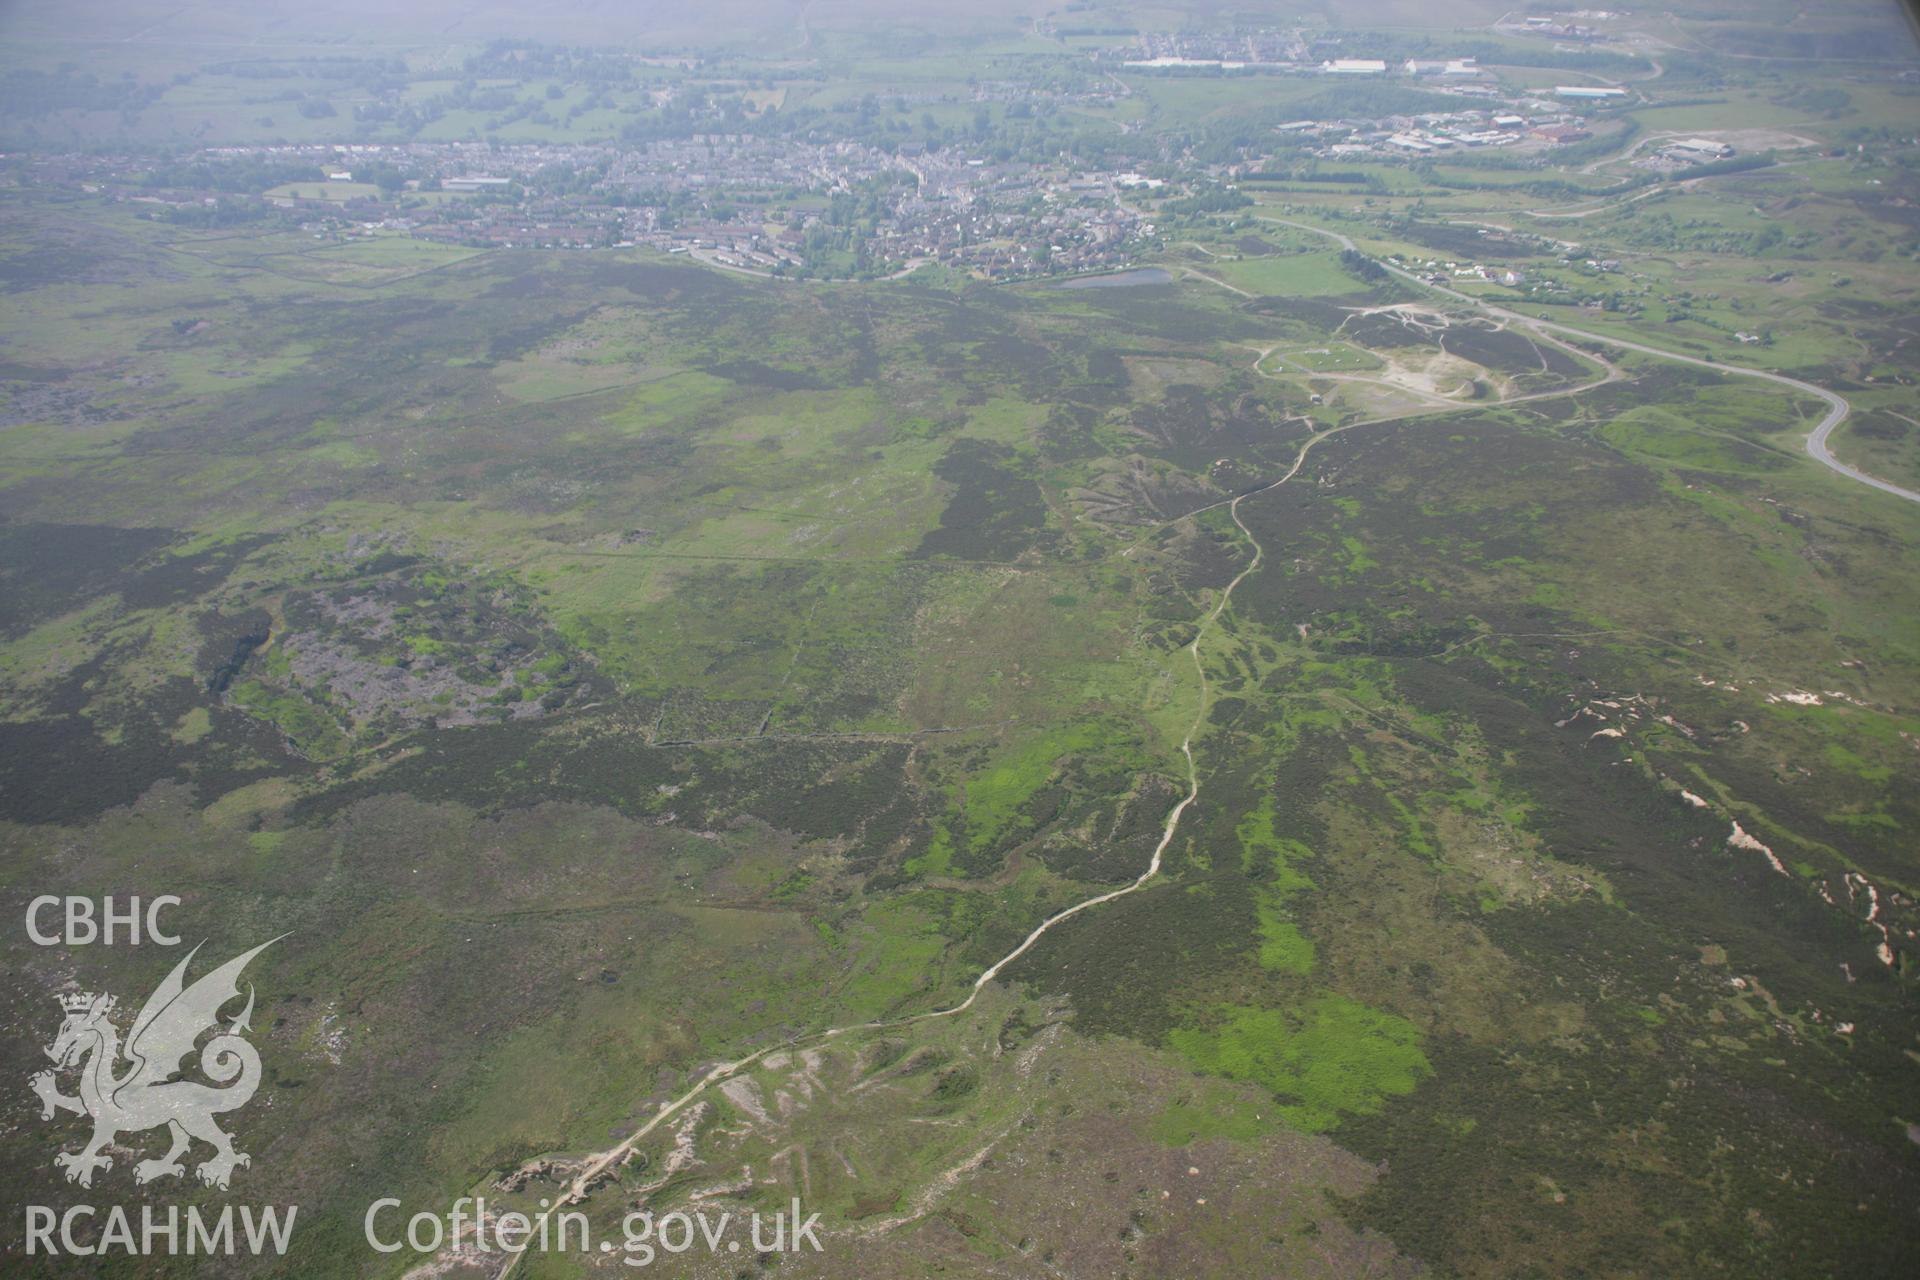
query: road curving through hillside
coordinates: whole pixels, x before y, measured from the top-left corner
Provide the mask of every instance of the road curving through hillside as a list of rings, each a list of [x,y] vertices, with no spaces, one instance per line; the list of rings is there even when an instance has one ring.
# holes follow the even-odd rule
[[[1391,263],[1379,262],[1380,267],[1414,286],[1471,305],[1488,314],[1533,330],[1557,333],[1596,343],[1731,375],[1753,378],[1784,386],[1819,399],[1828,407],[1824,416],[1805,439],[1804,448],[1809,457],[1842,476],[1904,500],[1920,503],[1920,493],[1874,476],[1836,458],[1827,444],[1832,432],[1848,418],[1852,406],[1840,395],[1817,385],[1776,372],[1681,354],[1631,340],[1595,333],[1553,321],[1530,317],[1443,285],[1434,285]],[[1362,252],[1350,236],[1330,229],[1276,217],[1257,214],[1258,219],[1307,231],[1335,241],[1344,249]]]

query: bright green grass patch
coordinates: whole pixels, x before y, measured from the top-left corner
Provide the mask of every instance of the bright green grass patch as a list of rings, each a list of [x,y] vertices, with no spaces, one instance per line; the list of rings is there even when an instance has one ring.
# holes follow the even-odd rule
[[[1274,799],[1270,794],[1259,807],[1246,815],[1235,830],[1241,845],[1242,869],[1256,880],[1258,930],[1261,941],[1257,959],[1264,969],[1301,974],[1311,970],[1315,956],[1315,947],[1291,919],[1284,902],[1298,889],[1312,887],[1312,881],[1292,865],[1295,860],[1310,856],[1309,851],[1297,842],[1280,838],[1274,830],[1276,815]]]
[[[343,467],[357,469],[377,465],[380,460],[379,452],[368,446],[351,440],[336,440],[304,451],[302,457],[317,462],[324,462]]]
[[[617,430],[639,432],[654,428],[717,402],[732,393],[733,385],[724,379],[701,372],[685,371],[645,383],[638,387],[619,409],[606,416],[606,423]]]
[[[778,441],[778,454],[758,454],[765,465],[786,465],[797,459],[829,455],[838,448],[843,436],[884,417],[887,410],[879,393],[871,387],[787,392],[768,397],[754,412],[734,415],[719,437],[742,450],[732,461],[737,466],[752,466],[756,460],[755,445],[763,441]]]
[[[1768,468],[1769,456],[1740,443],[1681,427],[1673,429],[1647,421],[1622,418],[1603,426],[1598,434],[1609,443],[1624,451],[1696,468],[1738,473]],[[1642,419],[1653,415],[1645,410],[1634,415]],[[1665,417],[1665,410],[1654,410],[1661,415]]]
[[[1834,769],[1853,774],[1869,783],[1885,783],[1893,777],[1893,769],[1889,766],[1872,762],[1839,743],[1828,743],[1824,750],[1824,761]]]
[[[856,936],[862,949],[861,959],[839,992],[839,1004],[851,1017],[880,1017],[893,1011],[904,1002],[936,985],[941,959],[950,943],[935,915],[913,896],[879,903],[865,913],[851,936]]]
[[[1269,794],[1258,808],[1248,813],[1235,830],[1241,844],[1243,871],[1256,877],[1269,867],[1272,877],[1265,882],[1267,888],[1282,896],[1299,889],[1313,887],[1313,881],[1293,866],[1294,861],[1312,856],[1310,851],[1298,842],[1280,837],[1275,830],[1276,812],[1274,798]]]
[[[1267,970],[1303,974],[1311,970],[1315,957],[1314,945],[1283,912],[1283,908],[1277,903],[1262,901],[1258,907],[1258,927],[1261,940],[1258,956],[1260,965]]]
[[[1363,286],[1341,266],[1337,252],[1327,251],[1220,263],[1212,269],[1228,283],[1257,294],[1273,296],[1323,296],[1355,293]]]
[[[1418,1028],[1404,1019],[1331,993],[1297,1011],[1228,1005],[1216,1011],[1221,1021],[1212,1028],[1180,1028],[1170,1034],[1169,1041],[1198,1071],[1259,1084],[1287,1101],[1278,1108],[1281,1118],[1294,1127],[1314,1133],[1334,1128],[1344,1116],[1377,1113],[1386,1097],[1408,1095],[1433,1068],[1420,1050]]]
[[[1384,362],[1370,352],[1346,343],[1330,343],[1324,346],[1276,352],[1271,355],[1265,365],[1272,372],[1272,365],[1289,365],[1311,372],[1367,372],[1385,368]]]
[[[231,692],[232,701],[252,714],[272,722],[301,754],[312,760],[327,761],[338,759],[348,753],[349,744],[339,725],[329,716],[304,698],[291,694],[276,691],[257,681],[247,681],[234,686]]]
[[[206,707],[194,707],[184,714],[170,733],[173,740],[182,745],[191,745],[206,736],[212,729],[210,713]]]
[[[937,875],[952,873],[957,858],[960,868],[979,873],[981,857],[998,844],[1019,813],[1052,776],[1056,762],[1064,757],[1088,755],[1111,747],[1114,736],[1110,728],[1096,723],[1061,728],[1016,746],[988,768],[967,778],[963,787],[949,788],[949,807],[927,849],[906,864],[910,873]]]
[[[960,434],[970,437],[994,440],[1019,448],[1029,445],[1035,432],[1046,418],[1046,408],[1015,397],[995,396],[982,405],[969,411],[966,426]]]

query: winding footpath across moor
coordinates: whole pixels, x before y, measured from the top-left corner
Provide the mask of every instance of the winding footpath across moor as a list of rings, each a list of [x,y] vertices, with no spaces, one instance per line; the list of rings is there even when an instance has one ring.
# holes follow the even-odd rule
[[[1303,440],[1290,467],[1277,479],[1178,518],[1187,519],[1223,505],[1254,551],[1248,563],[1223,589],[1203,616],[1185,651],[1193,663],[1198,681],[1197,706],[1180,747],[1187,771],[1188,791],[1166,816],[1160,838],[1145,869],[1129,884],[1076,902],[1041,921],[1018,945],[976,977],[964,999],[953,1005],[916,1014],[825,1029],[765,1046],[741,1059],[712,1065],[687,1091],[662,1105],[650,1118],[614,1146],[586,1158],[555,1203],[540,1215],[541,1219],[584,1200],[654,1132],[710,1090],[735,1077],[769,1055],[828,1041],[852,1032],[879,1031],[958,1016],[973,1007],[982,991],[1059,924],[1081,913],[1140,891],[1156,878],[1184,814],[1200,796],[1201,782],[1193,751],[1195,736],[1203,729],[1210,704],[1210,688],[1200,647],[1230,605],[1233,592],[1264,563],[1264,547],[1239,515],[1242,501],[1283,486],[1298,476],[1314,446],[1335,435],[1376,421],[1351,423],[1319,431]],[[1393,265],[1382,262],[1382,267],[1412,284],[1475,307],[1492,316],[1537,332],[1547,331],[1725,373],[1768,381],[1817,397],[1828,411],[1805,441],[1808,454],[1841,475],[1910,501],[1920,502],[1920,494],[1879,479],[1835,459],[1826,445],[1829,435],[1851,412],[1847,401],[1831,391],[1782,374],[1705,360],[1526,316],[1442,286],[1434,286]],[[1351,237],[1309,224],[1268,217],[1262,219],[1316,233],[1359,253]],[[515,1254],[499,1275],[499,1280],[512,1276],[524,1254]],[[1525,398],[1580,394],[1597,383]],[[436,1263],[429,1261],[408,1274],[429,1275]]]
[[[1290,467],[1276,479],[1222,503],[1253,549],[1252,558],[1219,594],[1200,621],[1195,634],[1184,649],[1194,665],[1198,681],[1197,706],[1180,747],[1186,766],[1188,791],[1168,814],[1148,864],[1136,879],[1122,887],[1080,901],[1044,919],[1019,944],[976,977],[964,999],[951,1006],[892,1019],[877,1020],[826,1029],[768,1045],[740,1059],[711,1066],[687,1091],[661,1106],[655,1114],[615,1146],[587,1158],[554,1204],[539,1216],[542,1220],[567,1207],[580,1203],[652,1133],[708,1091],[734,1077],[768,1055],[827,1041],[852,1032],[887,1030],[960,1015],[972,1007],[983,990],[1057,925],[1083,912],[1142,890],[1157,876],[1184,814],[1200,795],[1200,778],[1193,754],[1194,739],[1204,725],[1210,704],[1210,687],[1199,648],[1229,606],[1234,590],[1264,564],[1264,547],[1240,517],[1239,506],[1246,499],[1279,487],[1296,478],[1316,443],[1363,423],[1355,423],[1318,432],[1303,441]],[[523,1254],[515,1254],[497,1280],[507,1280],[517,1268]],[[409,1276],[433,1274],[433,1260],[409,1272]]]

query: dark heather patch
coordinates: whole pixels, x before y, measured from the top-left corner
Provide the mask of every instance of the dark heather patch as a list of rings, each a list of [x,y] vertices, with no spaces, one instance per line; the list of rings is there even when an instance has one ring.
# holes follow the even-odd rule
[[[110,591],[133,574],[133,567],[144,557],[180,538],[178,531],[165,529],[35,523],[0,525],[0,631],[17,635],[40,621],[70,611],[98,595]]]
[[[126,609],[158,608],[192,599],[221,584],[242,560],[273,539],[265,535],[243,538],[190,555],[164,555],[164,548],[184,537],[178,530],[42,523],[0,524],[0,634],[17,635],[47,619],[66,613],[104,594],[117,593]]]
[[[759,387],[780,391],[822,390],[829,385],[805,371],[778,368],[755,361],[743,359],[707,365],[701,370],[711,375],[727,379],[741,385]]]
[[[1012,560],[1034,545],[1045,526],[1047,508],[1038,484],[1012,468],[1013,451],[1001,445],[963,438],[952,445],[935,468],[935,474],[957,490],[942,514],[940,527],[926,535],[911,555],[916,558],[948,557],[983,560]]]

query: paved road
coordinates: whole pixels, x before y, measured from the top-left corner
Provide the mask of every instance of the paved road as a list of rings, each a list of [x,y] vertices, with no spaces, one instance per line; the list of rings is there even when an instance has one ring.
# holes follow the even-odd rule
[[[1827,413],[1806,439],[1804,447],[1808,455],[1834,471],[1858,482],[1909,501],[1920,502],[1920,493],[1870,475],[1838,459],[1830,450],[1827,442],[1831,434],[1850,414],[1851,406],[1844,398],[1822,387],[1778,373],[1691,357],[1612,337],[1588,333],[1555,323],[1534,320],[1535,325],[1642,353],[1710,369],[1773,382],[1818,398],[1827,405]]]
[[[1920,493],[1863,472],[1835,457],[1827,444],[1831,434],[1849,415],[1852,407],[1844,398],[1822,387],[1778,373],[1675,353],[1664,349],[1521,314],[1445,286],[1434,285],[1390,263],[1379,262],[1384,269],[1418,287],[1450,297],[1517,324],[1729,374],[1767,381],[1816,397],[1828,406],[1825,416],[1806,438],[1805,450],[1809,456],[1840,475],[1902,499],[1920,503]],[[1353,240],[1343,233],[1286,219],[1261,217],[1269,221],[1322,235],[1349,249],[1361,252]]]

